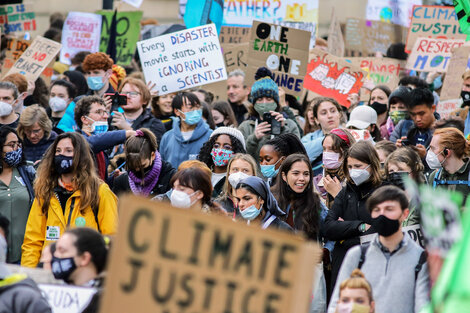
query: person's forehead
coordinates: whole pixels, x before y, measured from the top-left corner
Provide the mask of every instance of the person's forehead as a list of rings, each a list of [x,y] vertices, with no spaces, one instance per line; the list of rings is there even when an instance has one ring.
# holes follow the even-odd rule
[[[235,75],[237,76],[231,76],[229,79],[231,83],[233,83],[242,84],[244,80],[244,77],[240,75]]]
[[[13,97],[14,91],[11,89],[4,89],[0,88],[0,96],[5,97],[5,96],[9,96]]]

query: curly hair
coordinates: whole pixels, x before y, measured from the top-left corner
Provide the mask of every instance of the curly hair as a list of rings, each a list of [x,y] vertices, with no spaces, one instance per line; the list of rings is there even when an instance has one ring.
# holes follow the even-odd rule
[[[282,134],[267,141],[263,146],[268,145],[273,146],[275,151],[279,153],[279,157],[285,156],[286,157],[292,154],[298,153],[303,154],[307,156],[307,153],[304,146],[298,137],[290,133],[285,133],[287,134]]]
[[[114,63],[112,59],[105,53],[101,52],[95,52],[97,53],[90,54],[86,56],[82,64],[82,68],[85,72],[89,72],[93,70],[102,70],[106,71],[112,69],[112,67]]]
[[[227,134],[220,134],[210,138],[207,142],[205,142],[201,148],[197,159],[204,163],[211,169],[212,169],[214,165],[211,153],[213,146],[220,135],[226,135],[230,138],[232,145],[232,149],[234,154],[239,153],[246,153],[246,151],[242,144],[238,139],[231,135]]]
[[[97,103],[105,107],[105,103],[103,99],[97,96],[84,96],[78,101],[74,110],[74,119],[78,127],[81,129],[83,125],[83,122],[81,121],[81,117],[89,114],[93,103]]]
[[[22,143],[21,137],[19,137],[16,131],[12,128],[8,126],[1,126],[0,129],[0,145],[2,148],[5,144],[7,139],[7,136],[11,133],[15,134],[18,138],[18,142]],[[22,159],[19,165],[17,166],[26,165],[26,158],[23,150],[22,155]],[[0,175],[3,171],[4,160],[0,160]]]

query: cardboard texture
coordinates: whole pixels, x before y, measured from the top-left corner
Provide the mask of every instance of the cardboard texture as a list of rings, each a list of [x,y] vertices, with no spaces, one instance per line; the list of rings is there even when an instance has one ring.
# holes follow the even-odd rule
[[[116,21],[117,34],[116,39],[116,63],[119,65],[130,65],[136,50],[136,44],[139,39],[140,33],[140,23],[143,13],[142,11],[130,11],[126,12],[117,12]],[[95,12],[102,16],[100,47],[99,51],[107,53],[111,28],[112,19],[114,12],[112,11],[104,11],[103,10]]]
[[[17,60],[7,74],[18,73],[25,75],[28,80],[35,81],[52,61],[54,61],[55,57],[59,52],[61,47],[61,44],[45,38],[41,36],[37,36],[31,44]]]
[[[254,83],[254,77],[258,68],[262,67],[266,67],[272,71],[274,76],[274,80],[278,86],[283,88],[288,95],[301,96],[303,80],[305,75],[309,49],[310,33],[305,31],[267,23],[255,21],[252,28],[250,43],[248,50],[248,64],[245,81],[249,87]]]
[[[3,27],[3,32],[6,34],[12,33],[21,34],[34,31],[37,29],[35,12],[34,12],[32,4],[14,4],[8,5],[0,6],[0,23]]]
[[[375,56],[377,51],[385,55],[387,50],[391,44],[404,41],[403,34],[406,32],[403,26],[376,21],[373,21],[356,18],[348,18],[346,22],[345,31],[345,56],[360,57]]]
[[[221,29],[219,36],[219,40],[221,45],[228,44],[236,44],[245,43],[249,42],[250,38],[250,28],[242,27],[236,27],[223,26]]]
[[[459,99],[461,93],[463,82],[462,76],[468,66],[468,62],[470,54],[470,46],[463,46],[454,50],[450,59],[448,68],[447,69],[447,73],[444,79],[443,84],[440,95],[440,100],[444,100]]]
[[[343,35],[341,29],[340,23],[337,17],[333,7],[330,25],[328,32],[328,52],[333,55],[340,57],[343,57],[345,52],[345,47]]]
[[[464,40],[438,39],[419,37],[415,43],[411,53],[408,57],[406,67],[408,69],[427,72],[446,72],[448,67],[450,58],[451,58],[453,49],[461,47],[465,42]]]
[[[367,75],[365,71],[341,58],[329,54],[319,49],[315,48],[310,51],[313,57],[307,68],[307,73],[304,82],[304,87],[309,90],[322,96],[334,98],[342,105],[348,108],[351,104],[347,99],[349,94],[358,93]]]
[[[268,229],[264,230],[254,223],[249,226],[241,222],[235,222],[227,217],[171,207],[167,204],[133,196],[127,196],[120,199],[120,226],[111,251],[106,286],[102,299],[100,312],[169,312],[228,312],[239,313],[248,311],[258,312],[308,313],[309,309],[315,264],[320,260],[321,250],[317,245],[292,234]]]
[[[418,37],[440,38],[447,39],[466,39],[466,34],[462,33],[454,8],[454,7],[424,5],[420,6],[414,6],[411,18],[411,24],[408,33],[405,50],[408,53],[410,53]]]

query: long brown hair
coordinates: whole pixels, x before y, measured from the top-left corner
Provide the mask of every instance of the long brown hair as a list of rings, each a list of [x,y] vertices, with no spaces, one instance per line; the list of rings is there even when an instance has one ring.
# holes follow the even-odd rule
[[[99,187],[102,182],[97,173],[91,150],[89,145],[83,136],[77,133],[72,132],[68,132],[59,135],[48,149],[38,169],[34,185],[35,194],[41,206],[43,214],[47,216],[51,198],[54,197],[54,188],[58,186],[58,180],[60,176],[54,165],[54,159],[57,145],[62,140],[68,138],[70,139],[74,148],[72,167],[73,179],[76,189],[80,191],[80,210],[82,215],[87,207],[97,208],[99,204],[99,198],[98,191]]]
[[[375,186],[381,185],[382,181],[380,167],[380,162],[379,157],[373,145],[368,141],[359,141],[352,145],[349,150],[348,157],[343,162],[343,171],[346,177],[350,183],[354,183],[353,182],[349,174],[348,163],[348,158],[353,158],[366,164],[370,165],[370,177],[369,181]]]

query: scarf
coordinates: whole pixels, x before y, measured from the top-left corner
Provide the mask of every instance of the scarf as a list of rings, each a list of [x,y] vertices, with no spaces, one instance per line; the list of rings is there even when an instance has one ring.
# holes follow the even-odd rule
[[[131,171],[128,172],[128,178],[130,187],[133,193],[137,195],[141,195],[147,197],[151,192],[157,183],[158,181],[162,166],[162,160],[160,155],[158,151],[155,151],[155,159],[152,168],[148,174],[141,179],[139,178]]]

